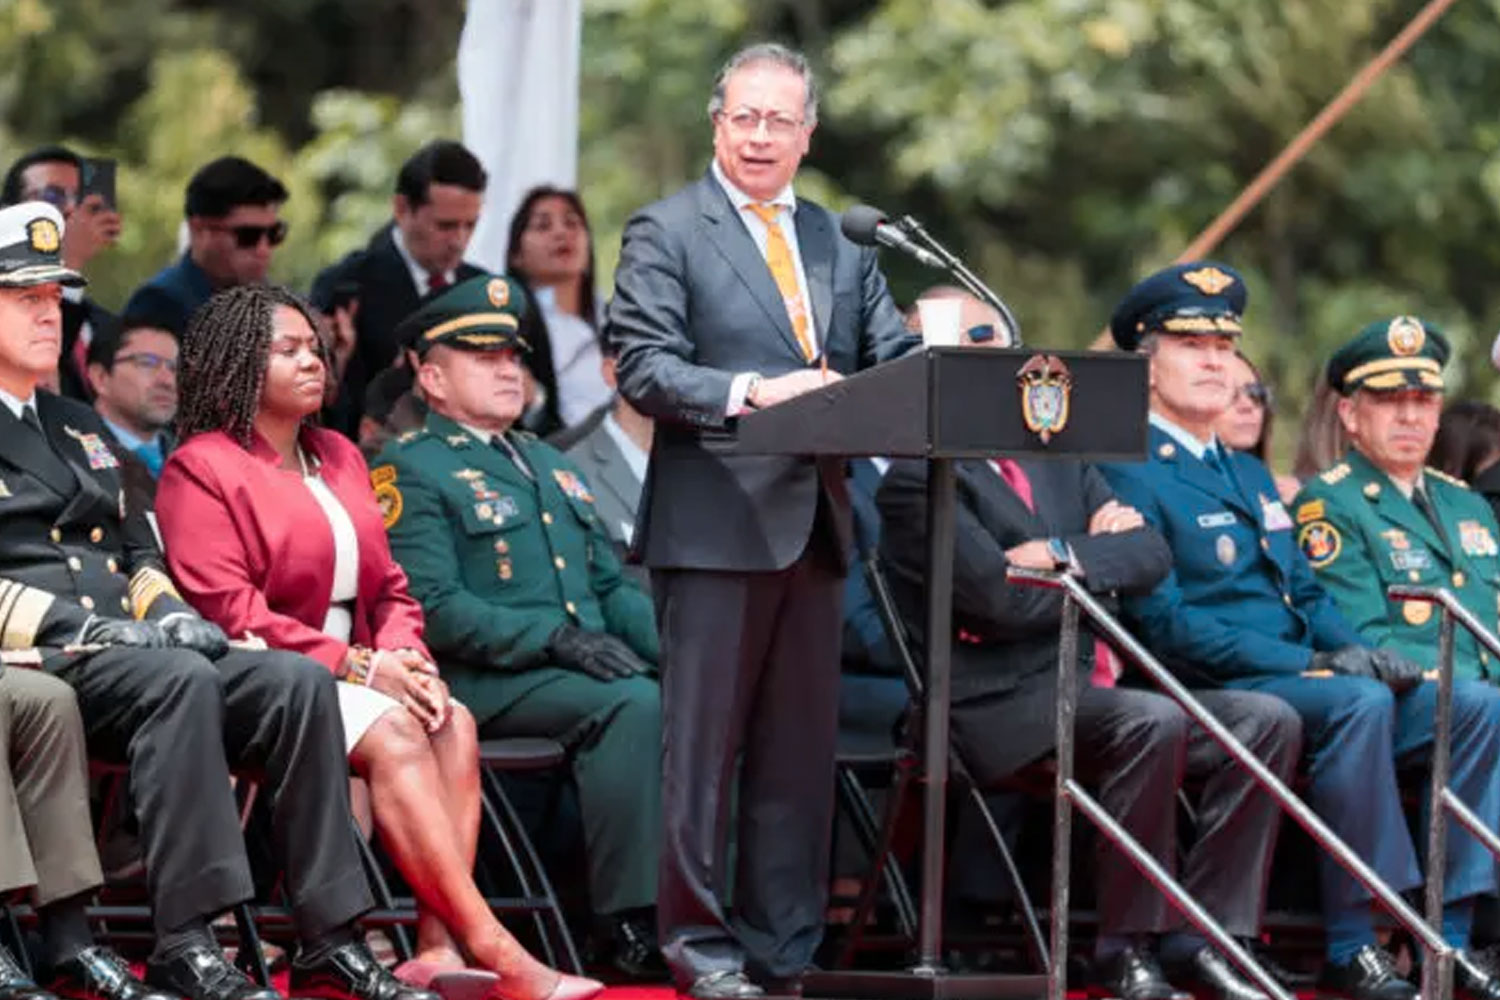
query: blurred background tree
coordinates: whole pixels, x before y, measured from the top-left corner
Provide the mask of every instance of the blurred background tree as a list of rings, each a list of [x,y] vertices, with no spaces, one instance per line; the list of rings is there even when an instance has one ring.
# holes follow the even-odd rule
[[[711,148],[704,107],[715,68],[740,43],[773,36],[807,50],[826,83],[820,123],[800,188],[839,209],[856,199],[919,215],[1012,302],[1032,343],[1081,347],[1101,329],[1113,304],[1136,278],[1171,259],[1419,8],[1423,0],[695,0],[585,0],[580,183],[592,216],[602,281],[611,273],[628,213],[703,171]],[[454,58],[464,13],[462,0],[0,0],[0,159],[58,139],[119,160],[125,238],[93,267],[99,300],[113,306],[175,253],[184,183],[196,166],[223,152],[247,154],[288,182],[291,237],[276,257],[275,277],[304,289],[317,269],[358,244],[387,216],[396,167],[422,141],[459,132]],[[1496,378],[1485,357],[1499,318],[1500,117],[1490,97],[1500,85],[1500,0],[1459,3],[1216,253],[1248,274],[1252,292],[1246,348],[1278,387],[1284,456],[1310,384],[1331,347],[1374,316],[1413,311],[1444,324],[1459,348],[1452,375],[1467,395],[1492,395]],[[897,258],[886,261],[899,299],[909,300],[929,277]]]

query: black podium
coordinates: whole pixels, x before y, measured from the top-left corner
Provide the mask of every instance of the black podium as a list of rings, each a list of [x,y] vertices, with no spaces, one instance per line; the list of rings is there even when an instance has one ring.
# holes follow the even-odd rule
[[[923,745],[925,792],[920,933],[918,964],[906,973],[833,971],[808,975],[803,994],[809,997],[915,1000],[1044,997],[1048,980],[1042,975],[954,974],[943,968],[941,957],[946,786],[948,778],[952,576],[955,524],[954,459],[1009,456],[1138,461],[1145,457],[1148,403],[1145,357],[1132,354],[962,347],[928,348],[773,407],[739,417],[728,452],[751,454],[912,457],[928,460],[928,592],[925,660],[927,704]]]

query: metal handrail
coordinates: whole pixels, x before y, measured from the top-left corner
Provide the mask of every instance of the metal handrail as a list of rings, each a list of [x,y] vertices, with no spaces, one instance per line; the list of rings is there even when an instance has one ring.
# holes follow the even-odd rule
[[[1049,1000],[1064,1000],[1067,947],[1068,865],[1072,810],[1075,806],[1109,838],[1197,928],[1210,938],[1239,969],[1276,1000],[1289,1000],[1289,994],[1168,873],[1073,780],[1073,733],[1077,702],[1078,615],[1085,612],[1094,628],[1116,649],[1124,652],[1274,798],[1336,862],[1361,884],[1420,942],[1430,958],[1423,966],[1422,996],[1444,1000],[1451,998],[1453,948],[1391,888],[1301,800],[1188,691],[1072,574],[1010,567],[1006,579],[1017,584],[1062,589],[1064,597],[1059,655],[1057,710],[1057,776],[1054,815],[1053,901],[1050,914],[1053,962],[1049,977]]]
[[[1438,672],[1439,694],[1437,720],[1451,730],[1451,703],[1453,678],[1454,624],[1462,625],[1483,646],[1500,658],[1500,639],[1461,603],[1455,594],[1446,588],[1396,584],[1387,589],[1387,596],[1393,600],[1418,601],[1436,604],[1440,607]],[[1434,843],[1442,840],[1444,813],[1451,813],[1460,825],[1500,860],[1500,834],[1488,827],[1447,785],[1447,760],[1439,783],[1437,768],[1434,763],[1431,793],[1432,801],[1443,805],[1444,809],[1432,809],[1429,819],[1429,849],[1428,870],[1432,871]],[[1431,898],[1427,901],[1429,920],[1433,920]],[[1438,737],[1439,726],[1435,725],[1435,741]]]

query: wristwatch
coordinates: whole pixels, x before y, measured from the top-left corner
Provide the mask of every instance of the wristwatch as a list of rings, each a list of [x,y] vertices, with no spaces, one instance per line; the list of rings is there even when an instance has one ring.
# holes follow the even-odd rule
[[[1046,548],[1054,564],[1054,570],[1061,571],[1071,568],[1073,559],[1072,553],[1068,545],[1062,538],[1052,537],[1047,539]]]

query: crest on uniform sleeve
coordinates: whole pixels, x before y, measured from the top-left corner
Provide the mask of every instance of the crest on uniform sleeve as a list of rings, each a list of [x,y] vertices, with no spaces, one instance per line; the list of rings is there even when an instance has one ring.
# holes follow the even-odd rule
[[[1065,363],[1054,355],[1037,354],[1032,356],[1018,371],[1016,378],[1019,391],[1024,425],[1046,445],[1052,437],[1065,429],[1069,417],[1072,376]]]
[[[1329,565],[1337,559],[1341,550],[1341,537],[1337,529],[1327,520],[1319,520],[1306,524],[1300,531],[1298,537],[1299,547],[1311,566],[1316,569]]]

